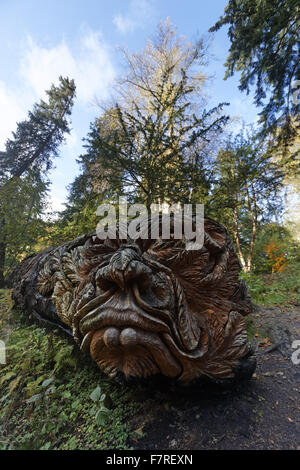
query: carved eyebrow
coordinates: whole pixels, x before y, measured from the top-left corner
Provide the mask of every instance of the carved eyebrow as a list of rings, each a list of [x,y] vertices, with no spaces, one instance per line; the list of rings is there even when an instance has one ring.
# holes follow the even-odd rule
[[[175,263],[176,264],[183,261],[184,262],[190,263],[191,261],[205,253],[209,253],[209,250],[204,246],[198,250],[188,250],[180,243],[174,241],[174,243],[160,243],[156,246],[150,249],[147,254],[152,256],[165,266],[171,266]]]
[[[110,260],[114,253],[113,251],[112,253],[104,255],[105,256],[102,256],[103,261],[101,262],[99,266],[97,266],[98,269],[102,267],[103,267],[108,264]]]
[[[142,260],[145,260],[150,267],[155,271],[162,271],[168,273],[166,274],[171,274],[172,270],[165,265],[152,258],[150,254],[145,252],[145,253],[142,254]]]

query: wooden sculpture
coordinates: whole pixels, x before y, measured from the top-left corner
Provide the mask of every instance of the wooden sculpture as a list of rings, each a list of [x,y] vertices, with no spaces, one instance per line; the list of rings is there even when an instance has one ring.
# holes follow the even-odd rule
[[[82,236],[72,241],[25,259],[18,268],[13,295],[16,305],[40,321],[54,323],[72,335],[82,350],[89,352],[103,372],[112,376],[122,371],[127,377],[144,377],[159,374],[187,383],[202,376],[207,376],[213,379],[227,379],[241,376],[250,378],[255,368],[255,358],[251,347],[247,340],[244,316],[251,312],[251,302],[245,282],[238,280],[240,265],[229,236],[225,228],[211,219],[205,218],[204,246],[198,250],[186,250],[184,240],[142,239],[131,240],[113,239],[100,240],[95,233]]]

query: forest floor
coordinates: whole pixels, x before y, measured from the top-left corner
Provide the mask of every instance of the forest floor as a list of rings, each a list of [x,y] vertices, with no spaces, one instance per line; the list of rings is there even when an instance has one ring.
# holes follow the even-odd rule
[[[153,450],[236,449],[300,449],[299,415],[300,407],[300,366],[293,363],[291,355],[297,351],[291,347],[294,341],[300,340],[300,305],[257,307],[247,322],[249,338],[257,343],[257,369],[251,380],[234,386],[207,385],[188,387],[180,387],[159,381],[145,384],[119,385],[102,376],[93,362],[85,357],[65,338],[34,325],[26,325],[11,308],[8,291],[2,291],[0,298],[0,330],[9,331],[7,364],[0,366],[0,449],[149,449]],[[94,422],[97,408],[90,395],[98,384],[106,395],[105,405],[110,411],[105,425]]]
[[[147,435],[134,446],[139,449],[183,449],[187,450],[204,449],[300,449],[300,365],[293,364],[291,357],[294,351],[292,347],[293,341],[300,340],[300,307],[296,306],[286,309],[279,307],[260,307],[253,313],[249,327],[250,335],[255,337],[258,345],[257,362],[257,369],[251,381],[232,387],[227,387],[223,389],[218,386],[208,385],[200,389],[196,387],[165,396],[157,406],[146,411],[147,423],[144,427]]]

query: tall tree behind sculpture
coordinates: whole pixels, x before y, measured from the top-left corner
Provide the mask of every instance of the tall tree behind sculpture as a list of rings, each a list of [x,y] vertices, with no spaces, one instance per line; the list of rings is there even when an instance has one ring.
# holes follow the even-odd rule
[[[11,229],[16,231],[19,220],[15,219],[15,228],[11,222],[12,214],[7,212],[9,201],[13,192],[18,193],[18,204],[22,203],[22,195],[28,195],[28,191],[32,191],[34,179],[37,188],[29,202],[27,197],[24,201],[24,212],[29,221],[43,207],[43,196],[47,188],[45,177],[52,164],[52,159],[58,155],[59,145],[63,142],[65,134],[70,132],[68,116],[70,116],[75,94],[75,85],[73,80],[60,77],[59,87],[52,85],[51,89],[47,91],[48,101],[43,100],[39,103],[34,105],[33,111],[29,112],[28,119],[17,124],[17,131],[13,133],[13,138],[7,140],[4,152],[0,152],[0,272],[0,287],[4,282],[5,263],[7,248],[11,240]],[[24,238],[26,234],[26,228],[23,232],[22,248],[24,246]],[[8,215],[10,219],[9,224],[5,223]],[[24,188],[25,183],[30,181],[29,186]],[[17,211],[19,215],[23,211]]]
[[[153,40],[148,41],[142,53],[128,54],[124,51],[126,71],[125,76],[120,79],[116,87],[117,99],[105,106],[103,115],[92,124],[86,143],[87,152],[81,158],[84,173],[88,174],[93,182],[108,181],[111,188],[119,193],[120,189],[135,201],[142,202],[149,206],[155,202],[192,202],[193,197],[203,202],[207,192],[209,161],[207,147],[216,140],[228,118],[222,114],[222,104],[206,112],[203,85],[206,79],[203,71],[207,60],[207,52],[203,41],[192,44],[178,37],[172,25],[167,21],[159,26],[158,31]],[[94,187],[94,192],[103,190]],[[196,193],[201,190],[201,195]]]
[[[214,168],[216,177],[216,181],[212,198],[212,206],[216,217],[225,224],[232,234],[244,272],[251,271],[256,238],[261,227],[274,218],[278,219],[283,209],[283,173],[274,160],[273,155],[267,144],[258,139],[255,133],[247,133],[243,130],[233,138],[229,137],[226,144],[220,151]]]

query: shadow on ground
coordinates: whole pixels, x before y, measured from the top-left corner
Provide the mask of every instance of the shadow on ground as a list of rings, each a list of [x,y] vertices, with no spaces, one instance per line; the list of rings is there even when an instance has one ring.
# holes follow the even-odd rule
[[[135,393],[138,401],[151,398],[147,408],[143,408],[143,414],[133,419],[131,424],[137,429],[137,434],[144,436],[131,443],[135,449],[172,449],[176,450],[215,449],[300,449],[299,434],[299,391],[300,365],[294,365],[291,359],[292,351],[292,342],[300,338],[300,308],[283,311],[279,308],[260,308],[253,315],[253,333],[259,345],[257,356],[257,369],[251,381],[233,386],[220,386],[209,384],[187,388],[171,387],[167,384],[161,385],[159,391],[156,386],[143,387]]]

